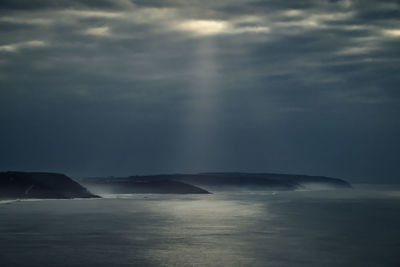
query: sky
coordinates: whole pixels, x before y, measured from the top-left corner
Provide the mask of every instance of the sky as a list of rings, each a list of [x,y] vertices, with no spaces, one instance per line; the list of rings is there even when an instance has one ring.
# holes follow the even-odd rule
[[[0,170],[41,171],[63,172],[72,176],[97,176],[220,171],[270,172],[333,176],[355,182],[399,183],[400,152],[400,1],[345,0],[333,1],[309,0],[288,1],[270,0],[191,1],[187,0],[72,0],[1,0],[0,9]]]

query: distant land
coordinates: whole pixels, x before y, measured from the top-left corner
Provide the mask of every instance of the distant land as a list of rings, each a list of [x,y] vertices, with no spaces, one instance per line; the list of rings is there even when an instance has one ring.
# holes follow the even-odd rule
[[[80,182],[94,192],[102,193],[117,194],[127,194],[140,193],[144,194],[148,193],[159,194],[211,194],[208,191],[196,186],[180,181],[169,179],[153,179],[155,180],[147,179],[133,179],[129,177],[127,178],[89,178],[80,180]]]
[[[73,180],[64,174],[43,172],[24,172],[11,171],[7,172],[0,172],[0,199],[17,199],[40,198],[66,199],[75,198],[93,198],[100,197],[90,192],[101,194],[107,193],[110,194],[133,194],[137,193],[146,194],[150,193],[157,194],[209,194],[213,190],[234,190],[238,189],[255,190],[294,190],[306,188],[311,185],[333,188],[352,188],[349,183],[341,179],[322,176],[313,176],[293,174],[258,173],[225,172],[217,173],[182,174],[172,174],[146,175],[123,177],[104,177],[82,178],[78,179],[79,183]]]
[[[203,193],[208,192],[200,187],[227,189],[231,188],[235,189],[244,188],[254,190],[293,190],[305,188],[310,185],[316,185],[334,188],[352,188],[349,183],[341,179],[322,176],[313,176],[293,174],[257,173],[223,172],[221,173],[178,174],[145,175],[124,177],[104,177],[82,178],[78,180],[90,189],[108,191],[115,193],[190,193]]]
[[[297,174],[258,173],[227,172],[216,172],[214,173],[203,173],[192,175],[177,175],[176,180],[183,181],[197,185],[204,186],[234,186],[239,187],[262,188],[269,188],[279,190],[291,190],[300,189],[312,184],[313,185],[321,185],[338,188],[351,188],[351,184],[341,179],[322,176],[313,176]]]
[[[85,188],[75,181],[63,174],[56,173],[36,172],[18,172],[11,171],[7,172],[0,172],[0,199],[25,199],[34,198],[47,199],[45,198],[58,199],[85,198],[97,198],[98,196],[91,193]]]

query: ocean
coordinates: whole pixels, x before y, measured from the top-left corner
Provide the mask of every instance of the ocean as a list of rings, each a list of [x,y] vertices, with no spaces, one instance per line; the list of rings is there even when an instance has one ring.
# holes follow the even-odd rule
[[[351,266],[400,266],[400,189],[392,186],[359,185],[354,189],[331,190],[275,191],[218,191],[210,195],[158,195],[154,194],[110,195],[100,199],[0,201],[0,267],[92,266],[101,267],[138,266]]]

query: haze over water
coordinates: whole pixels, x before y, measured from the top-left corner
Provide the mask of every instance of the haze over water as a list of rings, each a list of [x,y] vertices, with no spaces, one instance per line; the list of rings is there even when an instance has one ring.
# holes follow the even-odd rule
[[[400,190],[364,188],[351,190],[276,192],[218,192],[212,195],[110,195],[103,199],[83,200],[42,200],[11,202],[2,202],[0,206],[0,261],[3,266],[141,266],[399,266],[400,236],[400,215]]]

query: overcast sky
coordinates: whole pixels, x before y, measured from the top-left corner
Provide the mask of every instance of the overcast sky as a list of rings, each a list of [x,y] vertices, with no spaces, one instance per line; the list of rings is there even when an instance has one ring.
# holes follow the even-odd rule
[[[306,1],[256,0],[205,1],[173,0],[109,0],[94,1],[40,0],[34,1],[2,0],[0,9],[0,170],[58,171],[74,176],[117,175],[216,171],[275,172],[333,176],[354,181],[397,182],[400,177],[400,1],[332,1],[310,0]]]

